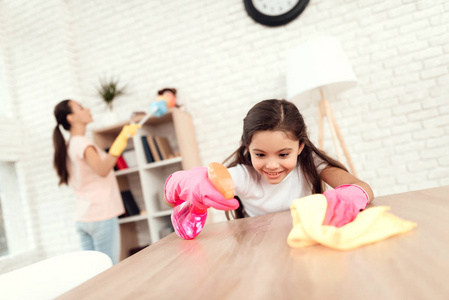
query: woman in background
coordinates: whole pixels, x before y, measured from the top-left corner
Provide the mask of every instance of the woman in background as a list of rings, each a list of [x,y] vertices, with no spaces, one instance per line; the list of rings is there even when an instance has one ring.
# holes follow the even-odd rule
[[[54,113],[57,123],[53,133],[54,157],[54,167],[59,177],[59,185],[67,184],[74,190],[76,197],[76,210],[75,215],[76,229],[80,237],[82,249],[99,251],[108,255],[114,264],[118,263],[120,256],[120,231],[117,217],[125,212],[119,188],[113,170],[117,160],[127,145],[128,138],[133,136],[140,126],[136,124],[125,125],[107,153],[96,145],[86,136],[86,126],[93,121],[90,110],[73,100],[64,100],[55,106]],[[59,126],[70,132],[70,138],[66,143]]]

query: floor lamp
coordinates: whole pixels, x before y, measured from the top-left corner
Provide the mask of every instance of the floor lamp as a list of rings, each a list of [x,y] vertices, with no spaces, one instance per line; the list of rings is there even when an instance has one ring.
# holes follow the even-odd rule
[[[328,122],[334,145],[337,152],[338,159],[342,162],[342,157],[339,145],[343,151],[352,174],[357,177],[355,169],[348,150],[342,136],[338,125],[335,119],[329,102],[325,97],[325,93],[331,95],[335,95],[343,91],[356,85],[356,78],[340,44],[337,39],[330,37],[321,37],[301,44],[294,48],[288,53],[287,64],[287,99],[297,101],[303,101],[311,97],[312,92],[318,90],[320,94],[321,99],[318,105],[319,129],[319,148],[323,150],[323,136],[324,130],[323,126],[324,118],[327,117]]]

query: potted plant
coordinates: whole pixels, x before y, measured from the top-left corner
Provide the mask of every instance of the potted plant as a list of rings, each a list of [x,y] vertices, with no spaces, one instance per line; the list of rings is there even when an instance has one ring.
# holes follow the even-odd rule
[[[106,104],[107,108],[111,111],[113,110],[113,100],[117,97],[125,94],[125,92],[126,86],[120,88],[118,87],[119,79],[116,79],[112,78],[108,80],[104,79],[100,79],[100,87],[97,88],[98,94],[102,97]]]
[[[120,96],[125,94],[126,86],[122,87],[119,87],[119,79],[112,78],[110,79],[100,79],[100,86],[96,88],[98,93],[106,104],[107,110],[102,119],[103,126],[108,126],[113,124],[117,122],[117,116],[113,109],[113,103],[114,99]]]

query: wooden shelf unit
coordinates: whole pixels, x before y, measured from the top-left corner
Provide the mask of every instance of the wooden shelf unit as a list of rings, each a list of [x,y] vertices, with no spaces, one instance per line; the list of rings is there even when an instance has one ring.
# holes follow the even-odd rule
[[[159,118],[155,117],[149,118],[133,138],[128,141],[128,148],[135,148],[137,166],[115,172],[121,191],[130,190],[134,197],[141,211],[140,215],[122,218],[119,219],[121,231],[121,260],[128,256],[129,250],[157,242],[161,237],[161,231],[171,225],[170,215],[171,208],[163,204],[163,194],[165,181],[169,175],[176,171],[190,169],[201,165],[192,118],[186,111],[176,108],[171,108],[167,114]],[[147,161],[141,139],[145,135],[163,136],[167,137],[174,152],[179,155],[173,158],[147,164]],[[98,146],[104,149],[109,148],[123,127],[132,121],[124,121],[114,125],[94,130],[93,139]]]

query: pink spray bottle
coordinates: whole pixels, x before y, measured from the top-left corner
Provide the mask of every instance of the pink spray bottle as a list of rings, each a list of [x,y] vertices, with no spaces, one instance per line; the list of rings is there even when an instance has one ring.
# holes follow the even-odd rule
[[[197,207],[193,206],[186,202],[185,202],[173,208],[171,218],[174,229],[177,235],[182,238],[188,240],[195,238],[202,230],[207,218],[207,209],[202,210]],[[208,169],[208,178],[214,186],[226,199],[230,199],[234,198],[234,185],[229,171],[221,164],[214,162],[209,164]]]

